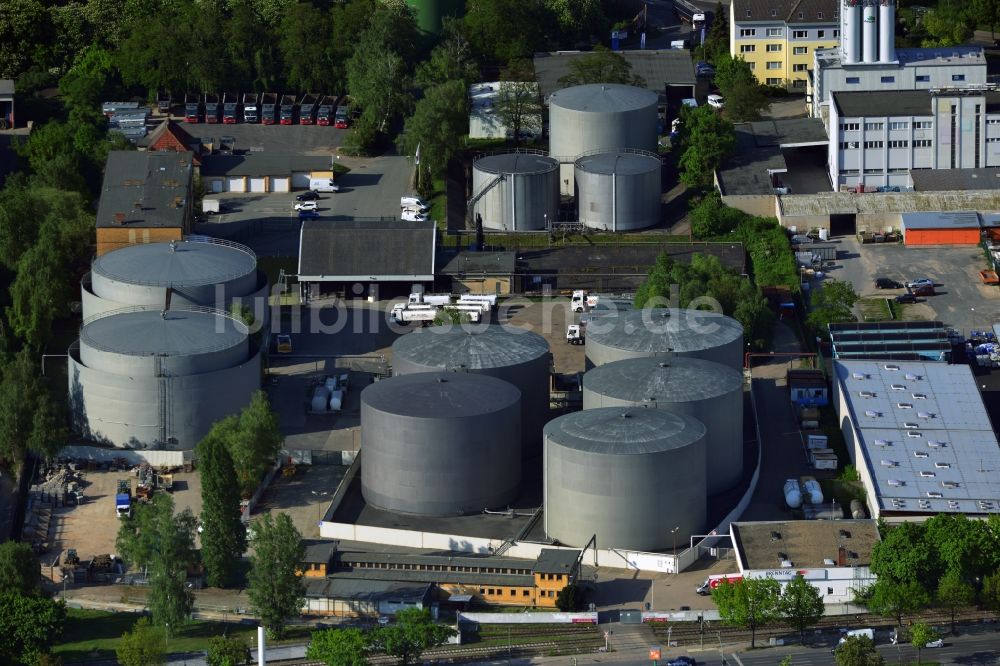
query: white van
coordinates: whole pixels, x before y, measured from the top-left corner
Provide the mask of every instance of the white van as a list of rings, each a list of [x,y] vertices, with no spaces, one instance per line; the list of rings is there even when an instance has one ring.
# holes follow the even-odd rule
[[[333,179],[325,178],[314,178],[310,180],[310,190],[318,192],[339,192],[339,186],[335,183]]]
[[[414,196],[401,196],[401,209],[415,209],[419,212],[425,212],[429,209],[429,205],[424,201],[418,197]]]
[[[864,628],[862,629],[849,630],[839,639],[839,644],[844,644],[849,637],[865,637],[874,642],[874,630],[870,628]]]

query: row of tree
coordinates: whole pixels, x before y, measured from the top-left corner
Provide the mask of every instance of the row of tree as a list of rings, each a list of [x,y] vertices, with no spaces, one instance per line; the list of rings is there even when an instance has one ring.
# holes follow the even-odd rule
[[[369,663],[369,654],[379,652],[396,657],[403,666],[417,662],[424,650],[444,644],[456,632],[451,627],[434,623],[427,609],[410,608],[398,612],[391,624],[368,630],[353,628],[330,629],[313,632],[306,654],[307,658],[321,661],[329,666],[364,666]]]

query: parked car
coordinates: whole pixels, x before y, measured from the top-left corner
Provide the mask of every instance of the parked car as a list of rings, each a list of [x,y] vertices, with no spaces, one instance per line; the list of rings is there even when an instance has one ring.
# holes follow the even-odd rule
[[[298,211],[315,211],[318,209],[318,205],[316,201],[301,201],[294,204],[294,209]]]
[[[918,296],[931,296],[935,295],[935,289],[933,285],[924,284],[908,288],[911,292]]]
[[[884,277],[879,277],[874,280],[875,287],[878,289],[898,289],[903,287],[902,283],[892,279]]]
[[[916,303],[917,299],[915,294],[911,292],[908,292],[903,294],[897,295],[894,299],[896,303],[903,304],[909,304]]]
[[[319,193],[313,190],[311,190],[295,196],[297,201],[314,201],[320,199]]]
[[[935,283],[931,280],[926,278],[919,278],[907,282],[907,287],[912,289],[918,287],[924,286],[928,286],[933,287]]]
[[[721,95],[715,94],[711,94],[707,96],[707,101],[708,105],[716,109],[723,109],[725,105],[724,99]]]
[[[804,234],[796,234],[791,237],[791,245],[801,245],[810,244],[814,242],[812,237]]]
[[[418,212],[418,211],[410,209],[403,209],[401,212],[401,220],[408,222],[421,222],[429,220],[427,214]]]
[[[697,663],[695,659],[687,656],[679,656],[673,658],[666,662],[667,666],[696,666]]]
[[[695,71],[696,69],[696,76],[703,77],[709,77],[714,76],[715,72],[715,68],[712,64],[705,61],[701,61],[696,64]]]
[[[319,213],[314,210],[304,210],[299,212],[298,216],[300,220],[315,219],[319,218]]]
[[[944,647],[944,641],[941,637],[937,639],[929,642],[925,646],[925,648],[940,648]]]

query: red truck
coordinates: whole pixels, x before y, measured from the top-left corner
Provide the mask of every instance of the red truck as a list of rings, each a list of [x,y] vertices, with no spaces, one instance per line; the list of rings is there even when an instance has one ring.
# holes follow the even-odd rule
[[[279,115],[280,119],[279,121],[281,125],[290,125],[294,124],[295,117],[294,114],[295,103],[296,101],[294,96],[289,94],[283,94],[281,101]]]
[[[261,102],[262,110],[262,123],[265,125],[272,125],[276,123],[277,119],[277,103],[278,97],[276,93],[263,93]]]
[[[319,104],[316,119],[316,124],[322,126],[328,126],[332,124],[334,113],[336,106],[336,98],[332,96],[324,96]]]
[[[315,121],[317,113],[317,107],[320,96],[315,94],[305,94],[299,104],[299,122],[303,125],[312,125]]]
[[[239,116],[239,99],[238,94],[226,92],[223,97],[223,123],[228,124],[237,124]]]
[[[200,123],[200,104],[199,97],[196,95],[186,94],[184,102],[185,104],[185,122],[190,123]]]

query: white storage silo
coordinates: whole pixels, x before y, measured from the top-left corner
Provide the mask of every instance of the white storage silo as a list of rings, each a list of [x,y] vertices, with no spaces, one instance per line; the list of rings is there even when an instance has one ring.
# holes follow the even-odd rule
[[[614,232],[635,230],[655,226],[661,220],[661,160],[657,154],[641,151],[616,151],[589,155],[579,158],[575,163],[575,182],[578,219],[585,227]]]
[[[512,231],[536,231],[546,229],[547,223],[557,221],[559,205],[559,162],[543,154],[521,153],[506,153],[483,156],[475,160],[473,167],[473,196],[478,198],[474,205],[474,218],[481,217],[484,229]]]

